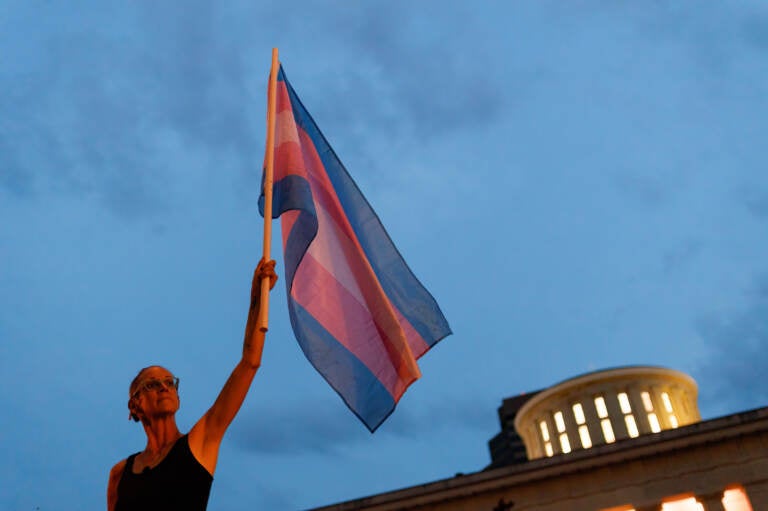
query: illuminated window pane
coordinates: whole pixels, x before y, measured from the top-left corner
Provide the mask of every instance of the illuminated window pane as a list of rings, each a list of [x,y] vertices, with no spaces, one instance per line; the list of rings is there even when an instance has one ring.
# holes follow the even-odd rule
[[[627,414],[632,412],[631,407],[628,398],[627,394],[623,392],[618,394],[618,398],[620,406],[622,413]]]
[[[614,433],[609,419],[602,419],[601,422],[601,426],[604,438],[607,443],[614,443],[615,439]]]
[[[567,434],[568,433],[562,433],[559,437],[562,452],[567,453],[571,452],[571,448]]]
[[[553,456],[553,450],[552,446],[550,442],[546,442],[548,443],[545,443],[545,451],[547,456],[549,457]]]
[[[725,490],[722,502],[726,511],[753,511],[751,504],[743,489],[740,488],[736,489]]]
[[[660,431],[661,431],[660,425],[657,417],[655,413],[649,413],[648,416],[649,424],[652,432],[656,433]]]
[[[662,392],[661,396],[665,409],[668,413],[672,413],[673,411],[671,400],[667,392]]]
[[[602,396],[597,396],[594,401],[597,412],[599,418],[604,418],[608,417],[608,413],[604,399]]]
[[[540,421],[539,424],[540,429],[542,437],[542,438],[545,442],[550,440],[550,438],[547,425],[545,421]]]
[[[631,415],[625,415],[625,421],[627,428],[629,436],[633,438],[639,436],[639,432],[634,417]]]
[[[669,417],[669,421],[672,428],[676,428],[679,426],[678,421],[675,415],[673,414],[672,413]]]
[[[644,406],[646,412],[651,412],[654,410],[652,401],[649,393],[647,392],[643,392],[642,391],[641,396]]]
[[[697,501],[694,497],[687,498],[663,503],[661,510],[664,511],[704,511],[703,505]]]
[[[573,410],[574,416],[577,424],[584,424],[585,422],[585,418],[584,414],[583,409],[580,403],[575,403],[572,408]]]
[[[556,424],[557,431],[561,433],[565,431],[565,426],[562,412],[561,411],[557,411],[554,415],[555,424]]]
[[[591,437],[590,437],[588,429],[586,425],[582,425],[578,428],[581,444],[584,449],[588,449],[592,446]]]

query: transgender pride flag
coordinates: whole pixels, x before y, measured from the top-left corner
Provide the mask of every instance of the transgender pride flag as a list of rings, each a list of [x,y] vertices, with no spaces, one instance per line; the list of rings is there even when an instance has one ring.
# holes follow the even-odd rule
[[[281,217],[289,314],[294,332],[306,357],[372,432],[385,420],[410,384],[421,376],[416,360],[451,331],[435,300],[410,271],[376,215],[322,134],[288,82],[281,67],[277,77],[274,148],[273,218]],[[260,202],[263,216],[263,190]]]

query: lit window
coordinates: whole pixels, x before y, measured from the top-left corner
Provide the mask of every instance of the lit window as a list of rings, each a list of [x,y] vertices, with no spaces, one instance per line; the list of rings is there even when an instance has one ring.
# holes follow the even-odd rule
[[[667,392],[662,392],[661,396],[665,409],[668,413],[672,413],[673,409],[670,397]]]
[[[627,393],[622,392],[617,395],[621,411],[624,415],[624,419],[628,433],[631,438],[636,438],[639,434],[639,433],[635,419],[633,415],[631,405]]]
[[[562,411],[558,411],[554,414],[554,418],[557,431],[561,433],[565,431],[565,426]]]
[[[676,416],[673,412],[673,408],[669,394],[663,391],[661,394],[662,401],[665,409],[668,414],[669,422],[672,428],[677,428],[679,425],[678,420]]]
[[[642,391],[641,396],[644,406],[646,412],[650,412],[654,411],[654,409],[650,394],[647,392],[643,392]]]
[[[607,418],[608,414],[604,398],[601,396],[599,396],[594,399],[594,401],[597,412],[599,418]]]
[[[590,448],[592,445],[591,438],[589,434],[588,427],[585,425],[581,425],[578,429],[581,442],[583,448],[586,449]]]
[[[553,449],[550,440],[550,436],[548,428],[546,421],[542,420],[539,423],[539,427],[542,438],[544,442],[544,447],[546,455],[549,457],[553,456]]]
[[[614,433],[609,419],[605,419],[601,420],[601,426],[606,443],[614,443],[615,439]]]
[[[648,418],[650,427],[652,432],[656,433],[661,431],[661,428],[657,417],[656,414],[651,412],[652,413],[648,413]]]
[[[639,436],[639,432],[634,418],[631,414],[625,415],[625,421],[627,428],[629,436],[633,438]]]
[[[567,433],[562,433],[559,437],[562,452],[567,453],[571,452],[570,442],[569,441]]]
[[[739,488],[725,490],[722,502],[726,511],[753,511],[751,504],[743,489]]]
[[[588,428],[585,423],[586,423],[585,417],[582,405],[579,403],[574,403],[572,408],[577,425],[579,425],[578,430],[582,448],[587,449],[592,446],[591,438],[589,434]]]
[[[543,420],[539,422],[540,431],[541,431],[542,438],[545,442],[550,440],[550,438],[547,425],[545,421],[543,421]]]
[[[688,498],[680,499],[673,501],[663,503],[661,511],[705,511],[703,505],[697,501],[693,496]]]
[[[582,425],[580,424],[585,424],[585,417],[581,403],[575,403],[572,407],[575,419],[577,424]]]
[[[627,394],[623,392],[618,394],[618,398],[621,410],[624,415],[632,412],[631,408]]]

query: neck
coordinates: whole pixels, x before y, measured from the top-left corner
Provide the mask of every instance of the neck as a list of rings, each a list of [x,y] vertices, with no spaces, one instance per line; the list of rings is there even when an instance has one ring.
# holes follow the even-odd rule
[[[171,415],[166,417],[157,417],[150,423],[145,423],[144,427],[147,438],[147,444],[145,452],[152,453],[157,453],[162,451],[174,443],[182,435],[175,422],[175,417]]]

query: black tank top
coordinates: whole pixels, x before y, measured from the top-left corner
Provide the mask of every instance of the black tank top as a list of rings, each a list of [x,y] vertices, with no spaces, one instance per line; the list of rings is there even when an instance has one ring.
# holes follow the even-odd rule
[[[155,468],[146,468],[139,474],[133,474],[134,460],[138,453],[128,456],[117,490],[117,499],[115,511],[205,511],[213,478],[208,472],[194,457],[189,447],[187,434],[178,439],[164,459]]]

